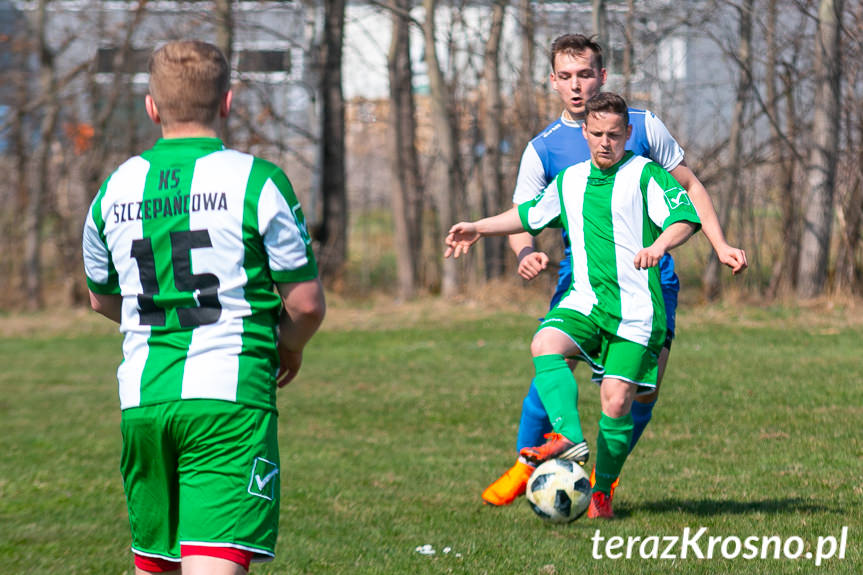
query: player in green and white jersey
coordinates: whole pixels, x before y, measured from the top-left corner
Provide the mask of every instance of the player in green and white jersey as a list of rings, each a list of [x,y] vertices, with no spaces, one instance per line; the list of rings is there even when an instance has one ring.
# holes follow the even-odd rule
[[[145,99],[148,116],[161,127],[163,136],[154,147],[126,161],[103,183],[88,212],[83,235],[84,264],[93,308],[121,325],[124,359],[118,370],[123,439],[122,470],[131,524],[136,573],[246,573],[250,561],[272,559],[277,535],[280,479],[275,389],[290,382],[301,366],[303,349],[323,319],[325,303],[303,213],[287,177],[277,165],[225,147],[215,134],[215,121],[230,111],[229,69],[222,53],[209,43],[186,41],[172,42],[155,51],[150,60],[150,92]]]
[[[572,284],[555,308],[546,315],[530,345],[536,371],[535,384],[554,430],[547,444],[522,450],[520,455],[535,463],[557,457],[577,457],[584,441],[577,405],[578,388],[565,358],[583,359],[602,375],[600,390],[602,410],[597,441],[596,482],[588,515],[594,517],[613,517],[610,499],[611,483],[618,477],[629,451],[633,425],[630,407],[637,391],[656,388],[657,359],[666,335],[665,307],[657,264],[668,251],[686,241],[700,226],[700,220],[684,188],[658,164],[624,149],[631,130],[626,102],[614,93],[601,93],[588,100],[583,128],[591,159],[563,170],[544,191],[531,200],[494,217],[453,225],[446,239],[448,247],[445,256],[460,256],[483,235],[503,235],[525,230],[535,234],[547,227],[563,227],[571,237]]]

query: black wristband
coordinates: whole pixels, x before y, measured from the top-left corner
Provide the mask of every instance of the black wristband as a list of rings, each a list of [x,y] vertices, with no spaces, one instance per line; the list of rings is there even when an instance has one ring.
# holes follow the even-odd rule
[[[519,264],[520,263],[524,257],[535,251],[534,247],[530,246],[525,246],[525,247],[521,249],[517,256],[517,260]]]

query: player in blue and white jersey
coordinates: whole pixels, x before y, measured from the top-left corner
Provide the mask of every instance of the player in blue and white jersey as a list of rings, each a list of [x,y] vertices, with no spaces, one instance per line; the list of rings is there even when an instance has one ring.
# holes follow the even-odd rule
[[[591,157],[582,130],[586,101],[599,92],[606,80],[606,71],[603,67],[601,47],[591,39],[579,34],[567,34],[556,38],[551,47],[551,85],[565,105],[561,115],[530,142],[523,153],[513,199],[514,206],[530,200],[543,190],[562,169]],[[702,230],[716,252],[720,262],[730,267],[735,274],[747,267],[745,252],[727,244],[707,190],[684,161],[684,152],[659,118],[649,111],[630,108],[631,135],[627,142],[627,149],[655,161],[672,174],[687,191],[702,221]],[[660,355],[657,387],[654,392],[637,397],[632,408],[634,429],[630,448],[634,447],[651,417],[668,357],[675,326],[675,314],[679,284],[671,257],[666,255],[660,263],[662,289],[667,311],[668,337]],[[547,414],[533,383],[523,403],[517,442],[518,452],[541,444],[551,429]],[[482,499],[490,505],[507,505],[523,493],[534,467],[520,455],[515,464],[483,492]],[[546,269],[549,263],[548,255],[535,249],[533,238],[529,233],[510,235],[510,246],[519,259],[518,274],[529,281]],[[559,269],[557,286],[549,308],[554,308],[571,283],[568,239],[564,233],[565,254]],[[568,450],[586,459],[586,446]]]

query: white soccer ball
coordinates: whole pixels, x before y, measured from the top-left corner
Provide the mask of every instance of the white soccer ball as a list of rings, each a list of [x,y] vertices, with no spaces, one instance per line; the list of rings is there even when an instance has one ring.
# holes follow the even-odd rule
[[[528,481],[526,493],[527,501],[534,512],[542,519],[552,523],[568,523],[580,517],[588,508],[591,498],[591,488],[589,479],[582,467],[575,462],[559,459],[553,459],[542,463],[535,470]]]

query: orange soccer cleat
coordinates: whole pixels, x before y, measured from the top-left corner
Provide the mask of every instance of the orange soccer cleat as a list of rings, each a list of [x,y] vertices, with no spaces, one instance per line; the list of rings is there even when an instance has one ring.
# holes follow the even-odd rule
[[[609,502],[613,498],[615,490],[619,484],[620,480],[620,477],[617,477],[611,485],[610,492],[608,496]],[[595,465],[591,472],[590,479],[590,485],[592,489],[595,486],[596,482],[596,470]]]
[[[601,518],[610,519],[615,517],[612,509],[612,501],[611,497],[600,491],[594,491],[592,494],[590,503],[587,512],[587,516],[592,519]]]
[[[486,488],[481,495],[484,503],[495,506],[503,506],[511,504],[516,498],[524,494],[526,490],[527,483],[535,468],[533,465],[526,462],[523,458],[519,457],[515,464],[500,477]]]
[[[547,460],[554,459],[561,459],[573,461],[583,466],[587,461],[589,457],[589,449],[585,440],[577,444],[571,441],[561,434],[553,432],[544,435],[548,440],[545,444],[535,447],[529,447],[523,448],[520,452],[521,457],[531,463],[537,465]]]

